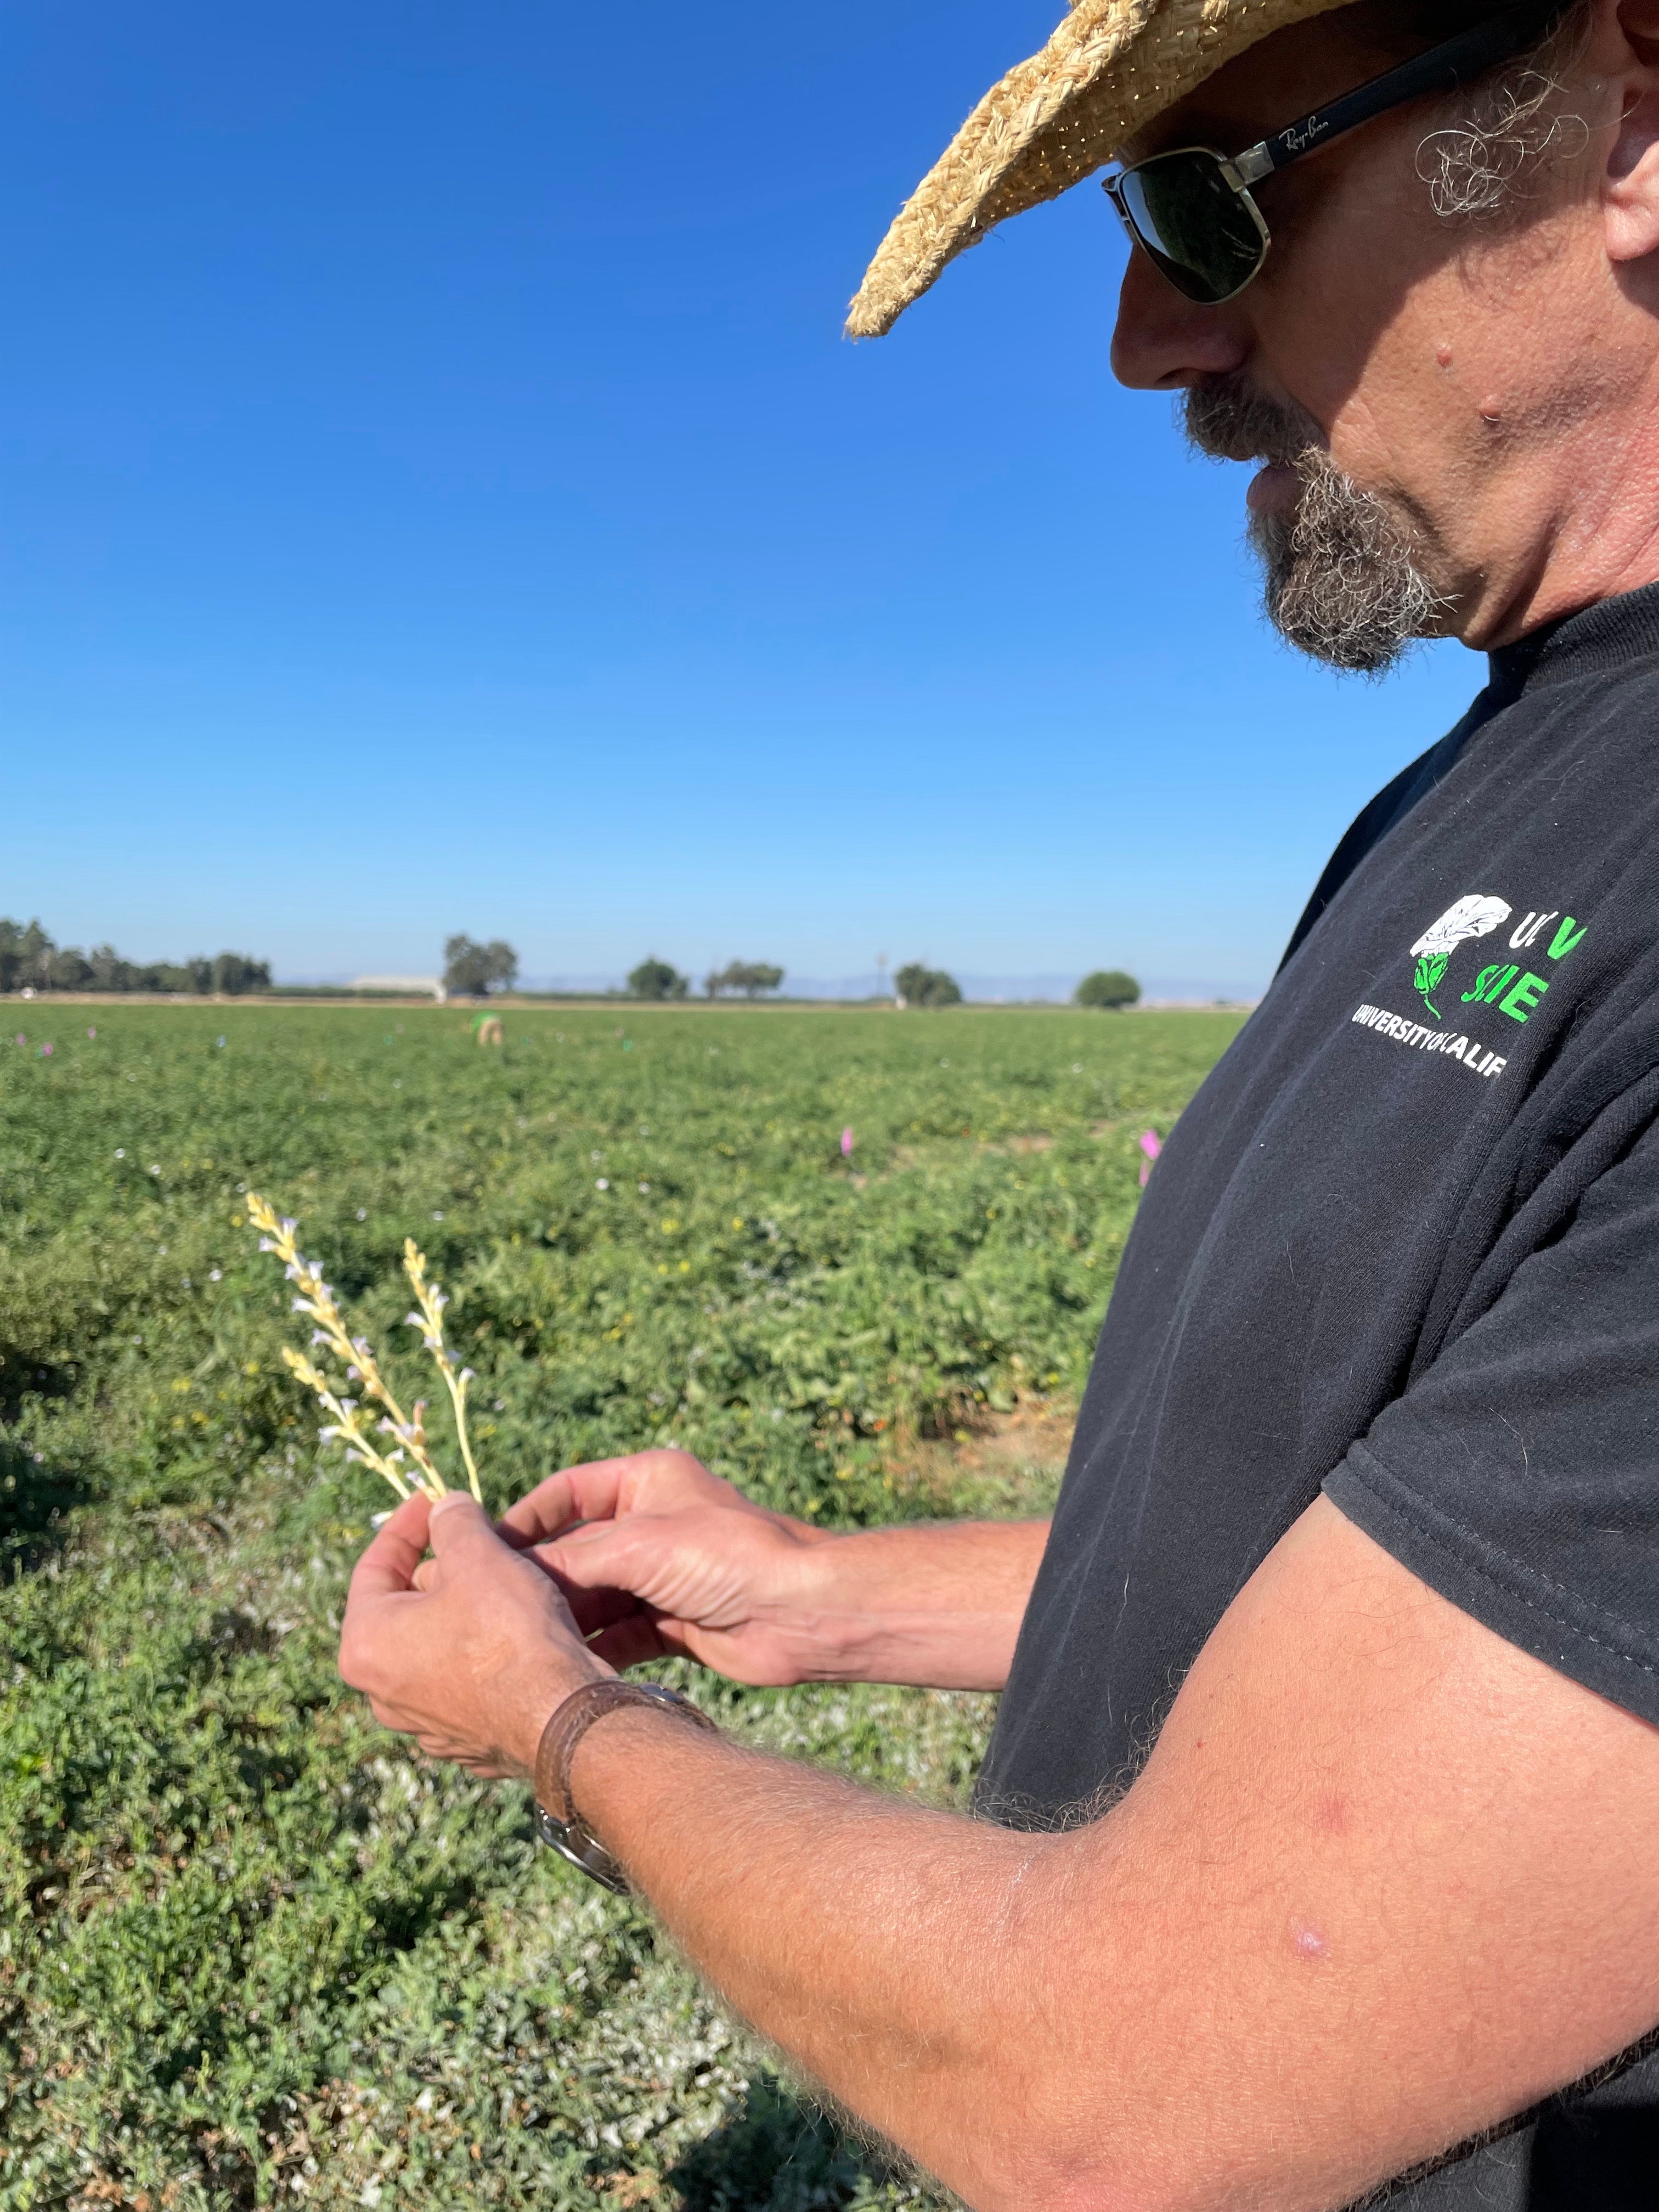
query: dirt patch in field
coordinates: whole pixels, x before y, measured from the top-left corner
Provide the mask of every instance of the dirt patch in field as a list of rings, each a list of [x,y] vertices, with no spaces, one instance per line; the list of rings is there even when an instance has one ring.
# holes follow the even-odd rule
[[[960,1431],[950,1441],[896,1437],[890,1455],[894,1474],[939,1508],[957,1513],[1004,1516],[1046,1513],[1052,1506],[1069,1452],[1078,1409],[1069,1400],[1032,1397],[1007,1413],[986,1413],[972,1431]]]

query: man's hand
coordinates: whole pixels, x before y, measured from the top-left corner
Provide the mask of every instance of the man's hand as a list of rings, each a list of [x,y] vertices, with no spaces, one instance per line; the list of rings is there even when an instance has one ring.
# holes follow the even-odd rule
[[[376,1718],[387,1727],[415,1735],[428,1755],[454,1761],[483,1776],[530,1778],[542,1730],[556,1705],[574,1688],[612,1672],[588,1650],[554,1581],[496,1535],[481,1509],[470,1498],[453,1493],[434,1505],[418,1496],[400,1505],[364,1552],[351,1578],[338,1664],[345,1682],[366,1693]]]
[[[653,1450],[562,1471],[514,1504],[500,1525],[504,1540],[533,1554],[559,1581],[592,1652],[618,1669],[665,1656],[688,1656],[741,1682],[778,1686],[807,1679],[799,1623],[822,1601],[810,1572],[811,1556],[830,1539],[822,1532],[753,1504],[686,1452]]]
[[[562,1471],[514,1504],[501,1526],[507,1542],[528,1548],[560,1584],[594,1654],[618,1668],[663,1656],[687,1656],[741,1682],[778,1686],[811,1680],[861,1680],[953,1688],[1001,1688],[1046,1537],[1046,1523],[934,1524],[836,1535],[755,1504],[683,1451],[657,1450]]]

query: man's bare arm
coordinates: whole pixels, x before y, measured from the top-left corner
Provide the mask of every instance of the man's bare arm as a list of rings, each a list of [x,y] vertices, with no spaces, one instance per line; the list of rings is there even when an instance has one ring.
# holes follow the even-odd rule
[[[1046,1522],[934,1523],[836,1535],[756,1505],[684,1452],[655,1451],[563,1471],[514,1504],[501,1526],[509,1541],[526,1546],[556,1575],[598,1656],[618,1668],[665,1655],[686,1655],[742,1682],[782,1684],[813,1680],[865,1680],[956,1689],[1002,1688],[1048,1534]]]
[[[1247,2204],[1316,2212],[1516,2112],[1627,2045],[1659,2017],[1659,1735],[1506,1644],[1430,1592],[1322,1501],[1290,1533],[1233,1606],[1192,1670],[1142,1778],[1107,1818],[1069,1836],[1024,1837],[919,1810],[695,1733],[671,1719],[623,1711],[590,1730],[574,1760],[575,1798],[696,1961],[738,2007],[840,2097],[986,2212],[1187,2212]],[[374,1599],[371,1554],[348,1620],[343,1666],[383,1716],[441,1753],[524,1768],[556,1693],[597,1669],[574,1640],[556,1653],[533,1577],[502,1594],[529,1566],[493,1540],[470,1503],[442,1508],[432,1611],[379,1618],[378,1605],[426,1606],[415,1594]],[[407,1559],[418,1556],[420,1502],[399,1510]]]

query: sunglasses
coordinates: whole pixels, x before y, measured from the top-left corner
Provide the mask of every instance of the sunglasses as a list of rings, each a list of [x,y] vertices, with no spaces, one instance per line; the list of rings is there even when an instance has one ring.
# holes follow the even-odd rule
[[[1203,305],[1218,306],[1235,298],[1259,276],[1270,252],[1271,234],[1251,188],[1306,155],[1395,107],[1419,99],[1455,91],[1534,44],[1565,12],[1560,0],[1511,9],[1425,52],[1231,158],[1211,148],[1187,147],[1154,155],[1103,180],[1103,186],[1132,238],[1183,295]]]

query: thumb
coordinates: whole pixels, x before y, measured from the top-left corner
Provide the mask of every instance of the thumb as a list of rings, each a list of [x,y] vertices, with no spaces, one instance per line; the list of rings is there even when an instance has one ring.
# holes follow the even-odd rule
[[[428,1539],[433,1554],[441,1560],[448,1553],[471,1549],[481,1535],[494,1538],[493,1526],[481,1506],[467,1493],[450,1491],[435,1502],[431,1508]]]

